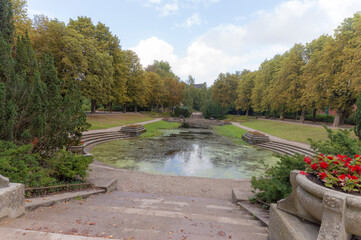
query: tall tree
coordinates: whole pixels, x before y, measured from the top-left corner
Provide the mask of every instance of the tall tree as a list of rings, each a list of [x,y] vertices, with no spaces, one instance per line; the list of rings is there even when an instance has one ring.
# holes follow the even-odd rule
[[[14,21],[16,35],[21,35],[19,36],[25,35],[26,32],[31,30],[32,28],[32,22],[28,16],[27,13],[27,4],[26,0],[12,0],[13,7]]]
[[[246,112],[246,116],[250,115],[249,114],[249,111],[252,105],[251,97],[252,95],[252,91],[254,87],[254,83],[256,74],[257,73],[251,72],[248,70],[244,70],[241,74],[240,82],[239,83],[237,88],[237,92],[236,107],[239,109],[245,110]]]
[[[240,74],[238,73],[233,74],[227,73],[226,74],[220,73],[216,81],[214,83],[212,87],[212,97],[214,101],[215,102],[220,104],[222,108],[222,114],[224,114],[226,109],[228,109],[235,101],[237,97],[236,88],[237,90],[238,83],[240,79]]]
[[[134,52],[130,50],[126,50],[123,54],[125,67],[124,76],[126,80],[126,90],[127,96],[126,101],[124,104],[123,111],[126,111],[127,104],[131,104],[134,106],[134,110],[137,111],[137,106],[143,106],[146,104],[147,94],[147,86],[145,82],[145,78],[143,68],[141,64],[140,65],[140,60],[138,56]]]

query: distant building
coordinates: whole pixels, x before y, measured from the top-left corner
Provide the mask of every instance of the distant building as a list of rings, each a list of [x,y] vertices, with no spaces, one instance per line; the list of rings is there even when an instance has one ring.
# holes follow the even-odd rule
[[[204,84],[194,84],[194,87],[199,89],[203,87],[201,86]]]

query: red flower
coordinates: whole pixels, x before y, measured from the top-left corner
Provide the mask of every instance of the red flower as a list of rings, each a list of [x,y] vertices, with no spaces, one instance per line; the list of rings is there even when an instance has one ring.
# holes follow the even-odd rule
[[[355,155],[355,158],[359,158],[361,155]]]
[[[351,179],[354,180],[358,180],[358,177],[356,176],[351,176]]]
[[[305,157],[304,160],[304,162],[308,163],[306,164],[311,164],[311,159],[307,157]]]
[[[321,180],[327,177],[327,174],[325,173],[319,173],[319,177]]]
[[[309,175],[309,174],[303,171],[298,172],[302,175]]]
[[[339,162],[337,161],[332,162],[336,165],[339,165]]]
[[[345,174],[343,174],[338,177],[340,180],[345,180],[346,177]]]
[[[333,157],[331,156],[327,156],[328,159],[333,160]]]
[[[313,170],[317,170],[318,168],[317,164],[315,163],[311,165],[311,167]]]
[[[326,169],[328,166],[329,165],[325,162],[321,162],[320,165],[321,168]]]

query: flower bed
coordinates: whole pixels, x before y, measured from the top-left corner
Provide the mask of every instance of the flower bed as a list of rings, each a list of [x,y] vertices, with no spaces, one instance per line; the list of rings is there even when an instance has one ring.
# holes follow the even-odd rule
[[[361,193],[361,156],[357,155],[352,158],[345,155],[327,156],[321,154],[315,158],[311,158],[307,157],[303,159],[306,164],[306,172],[300,172],[301,174],[308,175],[309,173],[314,175],[323,182],[326,187],[337,189],[340,189],[345,192],[352,193]]]

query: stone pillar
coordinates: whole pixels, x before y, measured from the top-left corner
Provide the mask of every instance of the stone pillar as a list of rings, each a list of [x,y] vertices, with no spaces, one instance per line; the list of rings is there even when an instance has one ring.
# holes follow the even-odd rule
[[[346,233],[345,223],[346,201],[346,195],[325,193],[323,197],[323,211],[322,222],[317,240],[347,240],[351,239],[351,234]]]
[[[4,217],[8,217],[15,218],[20,216],[25,213],[25,193],[24,186],[23,184],[11,183],[10,184],[9,179],[0,175],[0,219]]]

